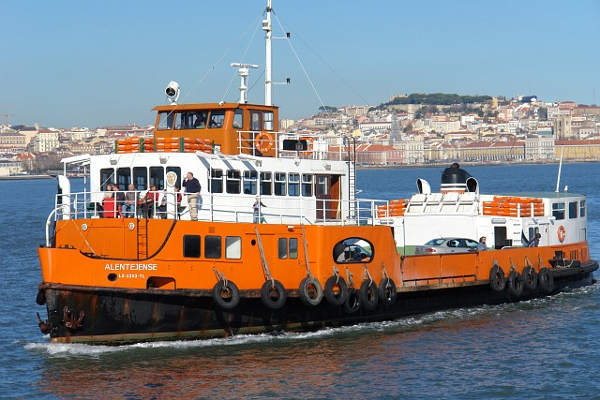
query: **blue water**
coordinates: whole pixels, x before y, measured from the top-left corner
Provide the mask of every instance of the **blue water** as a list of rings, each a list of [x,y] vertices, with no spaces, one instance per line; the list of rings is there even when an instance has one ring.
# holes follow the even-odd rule
[[[460,309],[382,323],[365,324],[307,334],[261,335],[207,341],[167,342],[116,347],[52,344],[38,332],[35,311],[45,317],[45,310],[34,303],[40,277],[36,249],[44,240],[44,225],[55,191],[54,180],[32,181],[0,181],[2,237],[0,243],[0,398],[115,398],[119,399],[178,398],[419,398],[491,399],[520,398],[545,399],[600,398],[600,342],[600,285],[595,285],[560,294],[554,297],[504,305]],[[484,166],[466,168],[480,180],[481,193],[554,190],[557,165],[532,165],[528,166]],[[362,197],[398,198],[414,193],[416,177],[430,180],[434,189],[438,186],[441,168],[363,170],[358,172],[358,184]],[[569,191],[588,194],[588,234],[592,256],[600,258],[600,164],[573,164],[563,166],[562,186],[567,183]]]

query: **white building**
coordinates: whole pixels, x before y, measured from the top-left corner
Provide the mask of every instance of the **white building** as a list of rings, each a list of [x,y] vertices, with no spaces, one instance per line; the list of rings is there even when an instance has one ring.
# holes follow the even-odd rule
[[[32,152],[47,152],[52,151],[59,146],[59,132],[55,131],[42,129],[32,140]]]

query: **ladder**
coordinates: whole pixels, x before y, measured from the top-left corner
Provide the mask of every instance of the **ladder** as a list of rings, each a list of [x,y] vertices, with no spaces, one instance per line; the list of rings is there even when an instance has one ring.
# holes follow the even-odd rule
[[[148,218],[138,218],[137,221],[137,260],[148,258]]]
[[[358,219],[358,216],[356,214],[356,183],[355,168],[355,164],[353,160],[349,160],[348,163],[348,173],[349,195],[349,219],[353,220],[354,219]]]

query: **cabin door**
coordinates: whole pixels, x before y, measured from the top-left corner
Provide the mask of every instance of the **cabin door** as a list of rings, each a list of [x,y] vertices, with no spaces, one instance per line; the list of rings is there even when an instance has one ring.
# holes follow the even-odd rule
[[[325,220],[340,219],[340,175],[315,175],[315,191],[317,204],[316,205],[316,220]]]
[[[496,249],[500,249],[507,245],[507,228],[504,226],[498,226],[494,227],[494,248]]]

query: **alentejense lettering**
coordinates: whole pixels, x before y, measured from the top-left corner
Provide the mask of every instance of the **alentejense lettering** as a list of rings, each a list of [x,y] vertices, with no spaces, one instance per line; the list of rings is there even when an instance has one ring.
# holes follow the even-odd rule
[[[157,264],[145,263],[127,263],[117,264],[107,263],[105,266],[105,271],[157,271]]]

